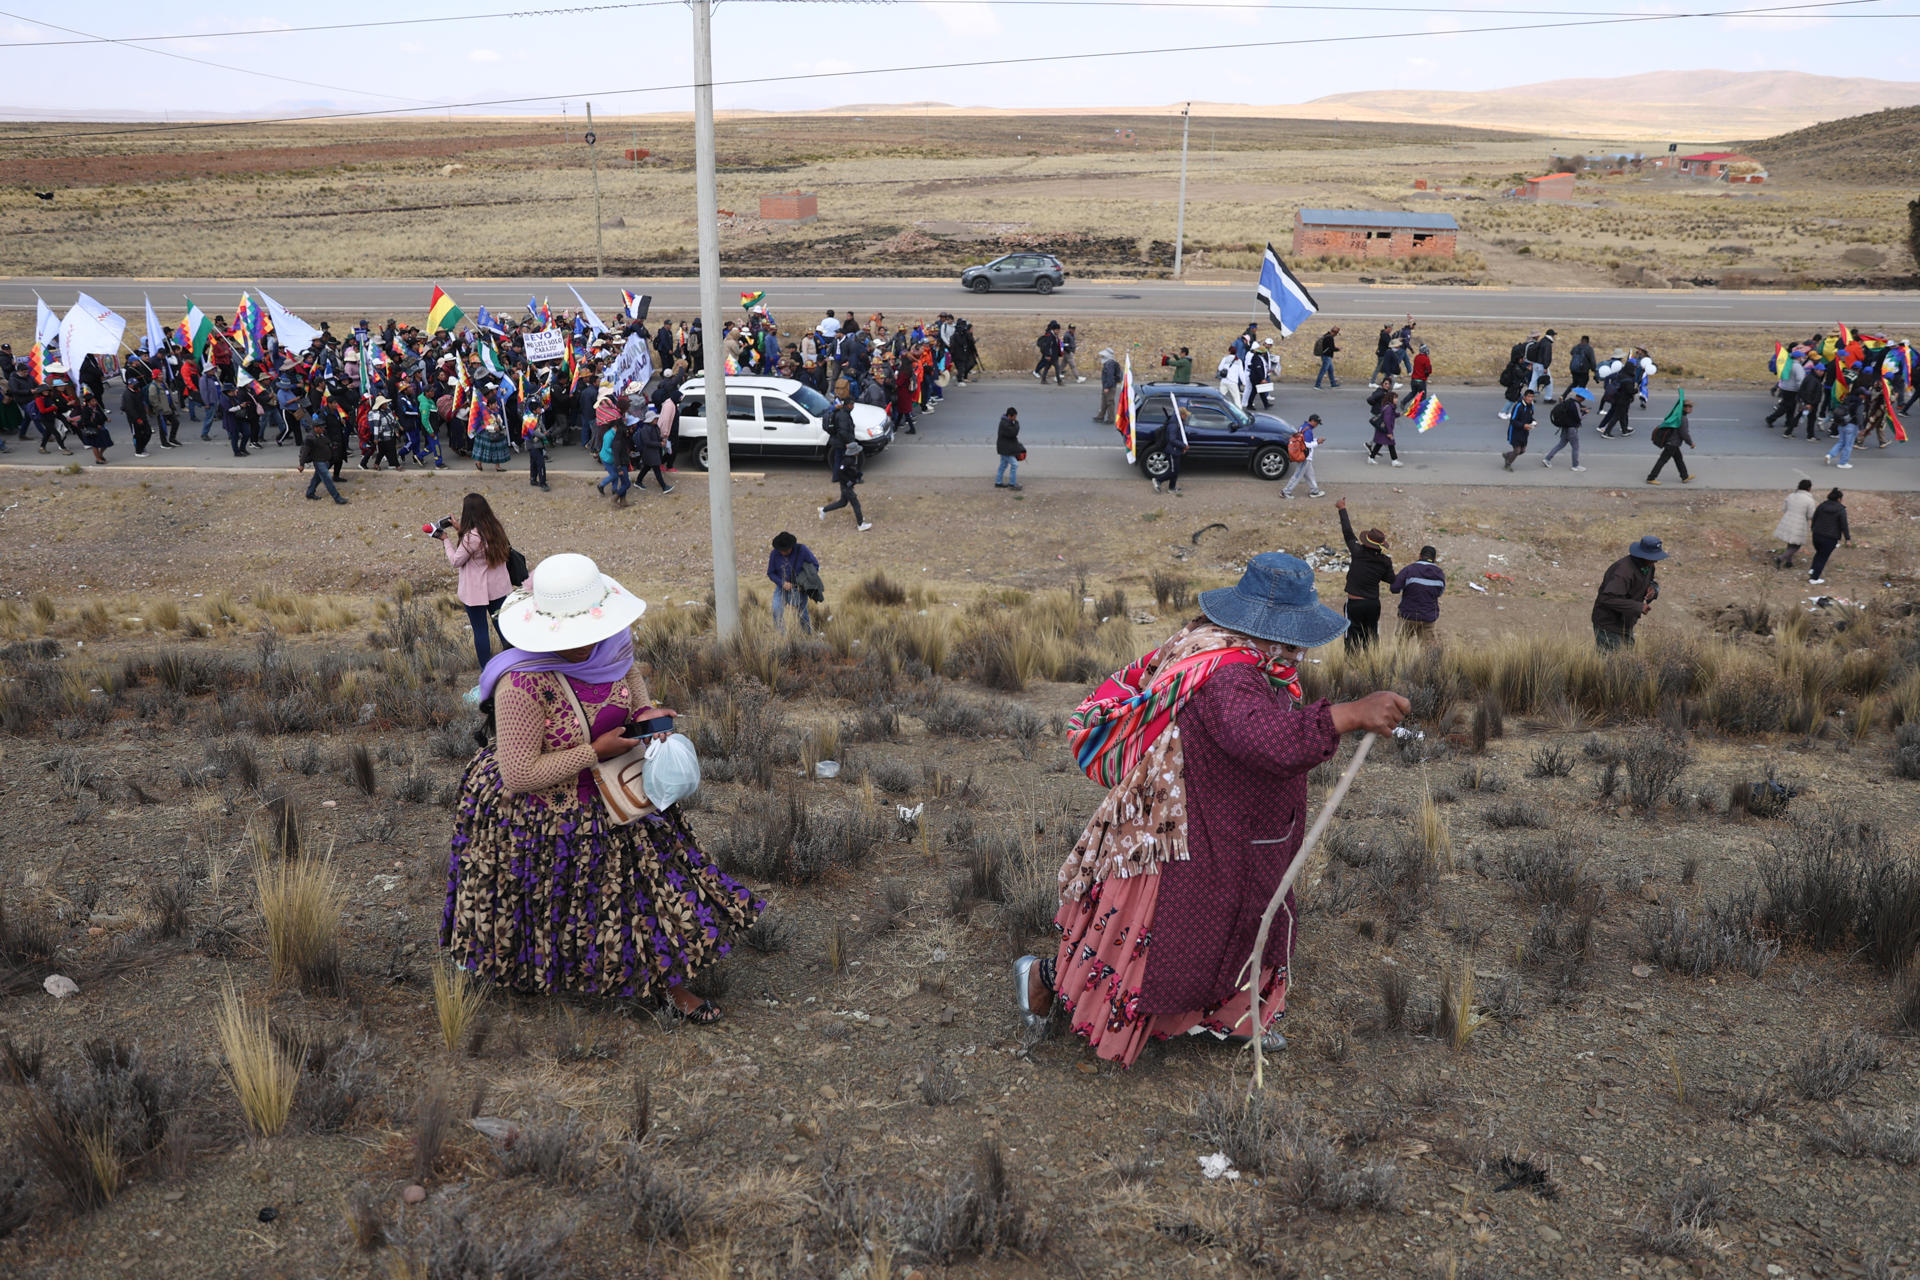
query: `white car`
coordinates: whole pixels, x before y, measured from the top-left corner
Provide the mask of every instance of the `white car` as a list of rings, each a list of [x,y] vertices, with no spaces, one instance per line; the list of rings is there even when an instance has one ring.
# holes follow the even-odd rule
[[[812,387],[793,379],[743,375],[725,380],[730,456],[784,456],[825,460],[829,442],[826,423],[833,406],[830,399]],[[697,464],[703,471],[709,466],[703,378],[693,378],[684,385],[677,423],[682,451],[697,451]],[[857,403],[852,406],[856,440],[870,453],[878,453],[891,441],[893,433],[884,408]]]

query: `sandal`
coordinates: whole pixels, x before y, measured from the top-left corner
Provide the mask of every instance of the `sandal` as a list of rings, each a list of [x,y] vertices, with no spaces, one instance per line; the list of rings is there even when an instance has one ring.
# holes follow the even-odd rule
[[[697,1007],[690,1011],[681,1009],[678,1003],[669,996],[668,1005],[671,1012],[677,1019],[701,1026],[709,1026],[718,1022],[722,1016],[722,1012],[711,1000],[703,999]]]

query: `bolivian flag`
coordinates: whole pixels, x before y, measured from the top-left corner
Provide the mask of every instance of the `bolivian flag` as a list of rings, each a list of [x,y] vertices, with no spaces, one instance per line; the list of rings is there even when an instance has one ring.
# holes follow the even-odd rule
[[[443,290],[436,286],[433,291],[428,311],[428,331],[433,332],[453,329],[465,319],[464,313]]]

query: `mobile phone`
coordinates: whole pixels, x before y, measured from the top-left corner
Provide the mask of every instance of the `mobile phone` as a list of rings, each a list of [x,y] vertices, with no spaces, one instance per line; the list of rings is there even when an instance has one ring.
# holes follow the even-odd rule
[[[661,733],[672,733],[675,722],[673,716],[654,716],[646,720],[629,722],[627,726],[627,736],[638,739]]]

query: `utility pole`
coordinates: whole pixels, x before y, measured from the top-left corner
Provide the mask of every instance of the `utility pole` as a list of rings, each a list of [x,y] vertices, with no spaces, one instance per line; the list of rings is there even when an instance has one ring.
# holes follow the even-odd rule
[[[598,185],[596,138],[593,125],[591,103],[586,102],[587,129],[584,138],[589,150],[593,177],[596,251],[596,279],[603,277],[604,273],[602,218],[600,190]]]
[[[1182,148],[1176,232],[1176,246],[1172,277],[1179,279],[1182,271],[1184,236],[1184,211],[1187,181],[1188,141],[1191,103],[1187,102],[1183,108]]]
[[[711,538],[713,566],[716,633],[721,640],[730,639],[739,628],[739,602],[730,480],[730,450],[721,321],[713,82],[711,48],[711,10],[709,0],[689,0],[693,17],[696,172],[696,190],[705,413],[707,432]]]

